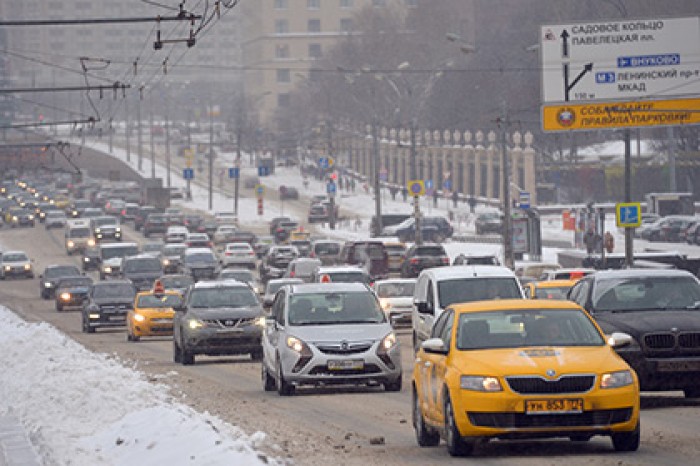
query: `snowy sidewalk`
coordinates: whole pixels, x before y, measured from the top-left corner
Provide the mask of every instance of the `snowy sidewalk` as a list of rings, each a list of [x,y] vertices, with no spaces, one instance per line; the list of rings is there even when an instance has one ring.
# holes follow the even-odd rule
[[[37,466],[41,465],[39,457],[30,442],[27,434],[24,428],[16,418],[7,417],[0,417],[0,466]]]

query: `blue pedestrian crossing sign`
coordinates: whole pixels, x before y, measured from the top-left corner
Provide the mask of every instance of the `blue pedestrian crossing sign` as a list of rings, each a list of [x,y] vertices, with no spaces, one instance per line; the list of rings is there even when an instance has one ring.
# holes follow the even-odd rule
[[[618,203],[616,206],[616,223],[619,228],[635,228],[641,225],[641,203]]]
[[[335,195],[337,191],[337,187],[335,183],[332,181],[331,181],[326,184],[327,193],[333,195]]]
[[[184,168],[183,171],[183,178],[186,180],[190,180],[194,179],[194,169],[190,168]]]

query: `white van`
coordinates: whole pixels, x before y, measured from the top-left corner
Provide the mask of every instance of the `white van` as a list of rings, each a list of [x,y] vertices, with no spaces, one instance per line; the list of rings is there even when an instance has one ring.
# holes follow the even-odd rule
[[[476,265],[440,267],[425,269],[419,275],[414,292],[412,317],[413,339],[414,350],[418,349],[423,342],[429,338],[433,324],[445,309],[452,304],[458,303],[497,299],[517,299],[524,298],[523,292],[516,276],[509,268],[501,266]]]
[[[86,248],[95,246],[95,241],[89,219],[69,219],[67,222],[65,232],[65,247],[68,255],[85,251]]]

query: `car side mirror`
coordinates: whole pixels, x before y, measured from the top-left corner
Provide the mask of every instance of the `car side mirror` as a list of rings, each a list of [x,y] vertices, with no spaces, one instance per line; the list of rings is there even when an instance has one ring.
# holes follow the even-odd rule
[[[416,302],[414,303],[418,312],[422,314],[427,314],[432,313],[428,306],[428,302]]]
[[[428,353],[437,354],[441,354],[445,355],[449,352],[444,342],[441,338],[430,338],[422,343],[421,346],[424,352]]]
[[[612,348],[617,349],[626,347],[631,345],[632,341],[632,337],[626,333],[618,332],[613,332],[608,338],[608,343]]]

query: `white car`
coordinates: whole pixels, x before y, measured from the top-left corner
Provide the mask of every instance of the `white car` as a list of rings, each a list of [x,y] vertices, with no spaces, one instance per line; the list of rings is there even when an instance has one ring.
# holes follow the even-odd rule
[[[216,222],[221,225],[227,224],[228,225],[236,225],[238,222],[238,218],[234,212],[215,212],[214,217]]]
[[[238,228],[234,225],[219,225],[213,235],[213,240],[215,244],[223,244],[229,242],[234,236]]]
[[[167,228],[165,236],[165,243],[184,243],[189,233],[188,229],[183,226],[174,225]]]
[[[235,243],[227,243],[221,257],[223,267],[238,266],[243,266],[254,270],[256,266],[256,254],[250,244],[242,242]]]
[[[34,278],[34,274],[31,260],[25,252],[21,251],[6,251],[0,257],[0,279],[4,280],[8,277],[16,276],[20,276],[31,279]]]
[[[376,281],[372,286],[373,290],[379,299],[380,305],[389,319],[393,327],[406,326],[410,327],[412,323],[413,297],[416,283],[416,279],[410,278],[394,278],[390,279]]]

